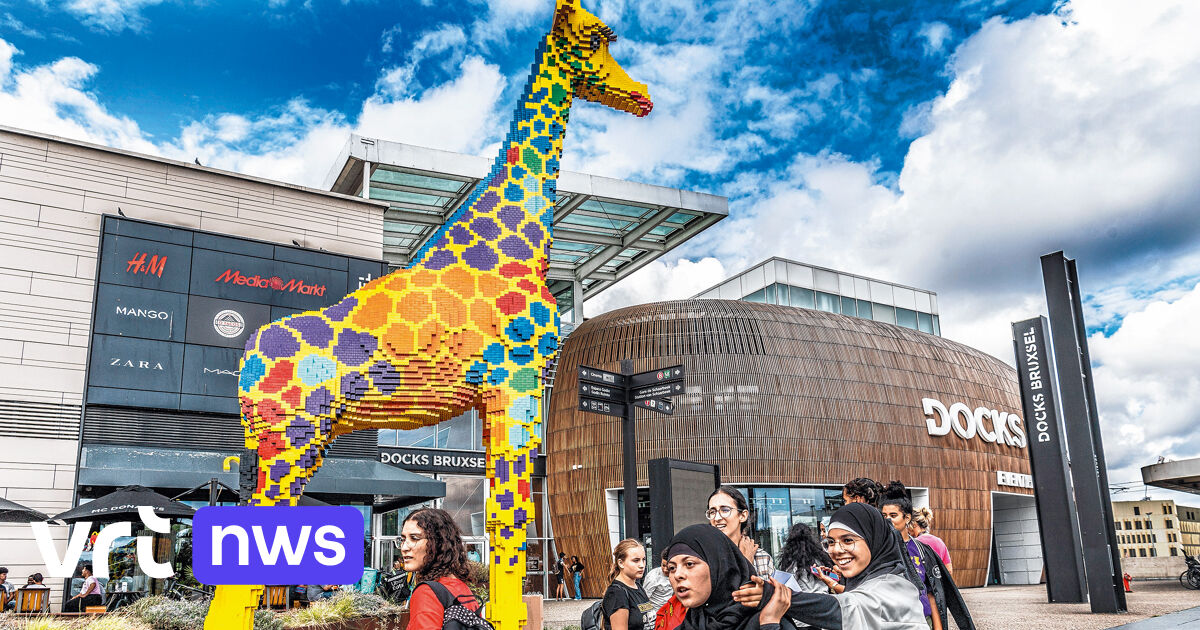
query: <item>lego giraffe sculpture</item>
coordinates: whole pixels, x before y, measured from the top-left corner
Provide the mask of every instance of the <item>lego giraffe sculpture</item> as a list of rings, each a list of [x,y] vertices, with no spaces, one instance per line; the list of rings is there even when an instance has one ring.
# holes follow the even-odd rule
[[[239,390],[247,453],[242,459],[243,498],[251,505],[294,505],[323,460],[324,449],[339,435],[367,428],[411,429],[438,423],[474,408],[483,414],[490,490],[486,507],[490,545],[490,618],[499,630],[519,630],[527,617],[522,597],[525,572],[526,524],[534,512],[529,478],[541,443],[542,370],[558,348],[559,316],[545,282],[560,154],[570,107],[575,96],[643,117],[652,109],[645,85],[633,82],[607,51],[614,32],[573,0],[557,0],[552,29],[539,44],[535,62],[506,138],[491,171],[439,233],[415,257],[413,266],[373,281],[326,309],[292,315],[263,327],[250,337],[241,366]],[[219,586],[205,625],[207,629],[249,628],[262,586]]]

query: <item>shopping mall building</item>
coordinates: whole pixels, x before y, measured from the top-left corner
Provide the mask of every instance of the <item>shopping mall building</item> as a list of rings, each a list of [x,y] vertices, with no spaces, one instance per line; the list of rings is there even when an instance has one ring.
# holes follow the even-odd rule
[[[940,336],[937,296],[931,292],[772,257],[724,281],[694,299],[653,303],[613,311],[587,320],[566,339],[558,367],[547,438],[550,503],[558,547],[597,568],[624,531],[620,419],[579,410],[578,368],[583,365],[619,373],[622,360],[632,360],[634,373],[682,364],[686,375],[684,394],[674,397],[674,415],[636,410],[639,538],[651,545],[647,461],[664,457],[719,464],[721,482],[742,489],[751,504],[754,535],[760,546],[777,556],[793,523],[815,526],[842,505],[841,485],[856,477],[903,481],[913,492],[914,503],[930,507],[935,514],[934,531],[946,541],[952,553],[955,579],[962,585],[1038,583],[1043,570],[1024,425],[1015,370],[1000,360]],[[584,593],[602,593],[602,571],[591,571]]]
[[[583,321],[582,303],[726,217],[727,200],[707,194],[566,172],[560,174],[548,278],[563,315],[564,346],[548,405],[546,455],[536,464],[534,491],[540,510],[530,529],[527,591],[549,593],[548,564],[557,551],[581,555],[592,569],[584,591],[598,595],[610,546],[621,533],[619,432],[617,419],[577,412],[576,366],[588,365],[616,371],[623,358],[640,370],[683,363],[689,374],[674,416],[638,415],[638,484],[647,485],[646,460],[663,456],[719,464],[723,480],[746,489],[756,509],[756,535],[763,547],[776,552],[789,524],[824,519],[840,503],[840,484],[856,476],[904,480],[937,513],[935,530],[950,543],[960,584],[1036,582],[1041,572],[1015,372],[998,359],[940,337],[937,297],[931,292],[773,258],[690,300],[635,306]],[[329,304],[373,278],[405,264],[459,206],[491,166],[487,159],[351,135],[320,191],[19,130],[0,128],[0,459],[2,496],[50,514],[132,483],[204,505],[212,478],[236,488],[238,473],[221,469],[224,458],[241,452],[242,434],[235,401],[239,348],[257,326],[287,314]],[[475,556],[487,553],[482,514],[486,490],[480,420],[468,413],[436,427],[407,431],[364,431],[338,438],[307,493],[329,503],[357,506],[368,518],[367,564],[386,566],[394,555],[398,521],[413,505],[434,504],[453,512]],[[11,580],[44,569],[28,526],[0,525]],[[61,547],[68,529],[54,527]]]

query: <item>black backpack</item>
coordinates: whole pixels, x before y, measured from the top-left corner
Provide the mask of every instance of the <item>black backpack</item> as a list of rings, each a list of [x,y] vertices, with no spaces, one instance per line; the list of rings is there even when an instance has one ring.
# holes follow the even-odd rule
[[[434,581],[425,581],[417,586],[428,585],[444,608],[443,623],[443,630],[495,630],[494,626],[476,612],[465,606],[465,603],[474,602],[478,604],[478,600],[472,595],[463,595],[456,597],[441,583]]]
[[[604,622],[603,603],[603,599],[594,603],[590,606],[582,613],[580,626],[582,630],[607,630]]]

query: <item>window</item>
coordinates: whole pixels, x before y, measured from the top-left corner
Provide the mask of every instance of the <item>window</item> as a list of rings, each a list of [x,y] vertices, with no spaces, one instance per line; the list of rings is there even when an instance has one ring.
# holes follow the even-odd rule
[[[833,313],[841,313],[839,296],[819,291],[815,293],[817,310]]]
[[[846,315],[857,316],[856,301],[854,298],[844,297],[841,297],[841,312]]]
[[[1131,521],[1125,521],[1125,530],[1129,530],[1133,529]]]
[[[1165,522],[1165,528],[1169,529],[1173,528],[1173,520],[1171,519],[1166,519]]]
[[[1178,554],[1178,549],[1174,547],[1170,547],[1170,555],[1173,556],[1177,556]]]
[[[923,332],[931,334],[933,333],[933,322],[932,317],[929,313],[919,312],[917,314],[917,329]]]
[[[1145,524],[1145,529],[1153,529],[1152,521],[1150,519],[1146,519]]]
[[[1142,521],[1135,521],[1134,524],[1137,530],[1138,529],[1142,529]]]
[[[1134,506],[1133,509],[1133,514],[1136,515],[1140,515],[1140,507],[1138,506]]]
[[[1146,550],[1143,548],[1139,549],[1138,548],[1139,556],[1140,557],[1146,557]]]
[[[1151,547],[1153,548],[1150,548],[1150,557],[1157,557],[1156,548]]]
[[[790,291],[790,302],[791,306],[806,308],[814,308],[814,292],[810,289],[791,286]]]
[[[940,330],[940,317],[936,314],[932,316],[933,322],[933,334],[939,336],[941,335]]]
[[[762,303],[766,302],[766,288],[754,292],[742,298],[743,301],[758,303]]]
[[[897,307],[896,310],[897,324],[906,328],[915,329],[917,328],[917,315],[916,311],[904,308]]]
[[[1122,529],[1121,522],[1119,521],[1115,521],[1114,523],[1115,527],[1117,530],[1121,530]]]
[[[765,294],[765,303],[772,304],[779,304],[776,299],[776,290],[777,284],[772,284],[767,286],[764,290]]]
[[[1168,515],[1172,514],[1173,508],[1174,507],[1170,504],[1163,504],[1162,506],[1163,514]]]
[[[892,324],[896,324],[896,315],[894,307],[876,303],[872,303],[872,314],[874,320]]]
[[[871,302],[864,300],[856,300],[857,304],[857,316],[863,318],[868,319],[872,319],[872,311]]]

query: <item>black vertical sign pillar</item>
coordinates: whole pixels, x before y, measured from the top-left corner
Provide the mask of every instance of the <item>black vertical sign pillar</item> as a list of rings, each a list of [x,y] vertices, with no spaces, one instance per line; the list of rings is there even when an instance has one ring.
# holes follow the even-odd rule
[[[636,433],[634,419],[634,406],[626,403],[622,426],[623,485],[625,520],[625,538],[639,539],[637,496],[636,461]],[[633,360],[622,360],[620,364],[622,374],[627,376],[633,374]]]
[[[1011,324],[1012,328],[1025,423],[1029,438],[1030,456],[1043,557],[1045,563],[1048,601],[1052,603],[1081,603],[1086,601],[1086,583],[1075,501],[1071,491],[1071,479],[1058,406],[1057,384],[1047,332],[1050,326],[1043,316]]]
[[[1091,610],[1095,613],[1125,612],[1126,604],[1120,569],[1101,438],[1093,394],[1089,395],[1092,377],[1086,346],[1086,331],[1082,325],[1078,281],[1073,261],[1068,261],[1061,251],[1041,257],[1055,360],[1060,388],[1063,419],[1071,461],[1071,472],[1079,518],[1082,548]]]

